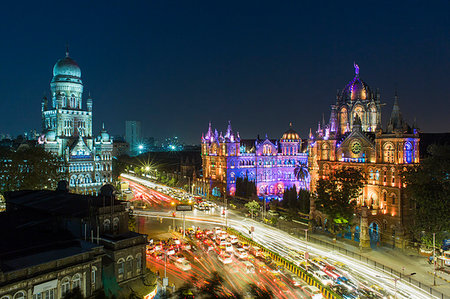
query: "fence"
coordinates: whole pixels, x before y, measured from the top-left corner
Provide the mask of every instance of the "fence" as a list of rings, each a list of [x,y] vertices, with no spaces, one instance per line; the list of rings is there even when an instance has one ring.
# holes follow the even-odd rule
[[[228,227],[227,230],[230,233],[236,235],[239,239],[244,240],[251,245],[256,246],[260,248],[265,252],[269,253],[271,259],[278,263],[282,263],[283,266],[290,271],[301,278],[303,280],[310,285],[317,287],[327,299],[343,298],[337,294],[327,287],[323,285],[318,281],[310,274],[306,272],[298,266],[282,257],[278,254],[268,249],[257,243],[251,239],[243,235],[239,232],[233,229]]]

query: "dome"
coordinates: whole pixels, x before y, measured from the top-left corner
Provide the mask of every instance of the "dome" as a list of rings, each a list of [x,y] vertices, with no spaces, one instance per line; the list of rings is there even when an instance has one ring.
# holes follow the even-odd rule
[[[102,141],[107,142],[108,142],[110,137],[108,133],[106,131],[102,131],[100,135]]]
[[[46,134],[45,136],[47,141],[52,141],[50,142],[56,141],[56,132],[53,130],[49,130]]]
[[[286,140],[300,140],[300,136],[298,134],[292,127],[292,123],[290,123],[290,127],[289,128],[283,135],[281,139],[281,140],[285,141]]]
[[[106,130],[105,131],[104,124],[102,124],[102,129],[97,139],[99,140],[97,141],[108,142],[110,141],[110,137]]]
[[[342,99],[345,100],[350,100],[354,101],[359,99],[361,100],[365,100],[369,98],[370,90],[367,84],[360,79],[359,76],[359,66],[356,64],[354,64],[355,70],[355,75],[352,81],[349,82],[344,88],[342,92]]]
[[[68,55],[68,53],[66,53],[66,57],[63,58],[58,60],[54,66],[53,71],[53,75],[54,77],[61,76],[67,76],[72,77],[81,78],[81,70],[77,63],[71,58]]]

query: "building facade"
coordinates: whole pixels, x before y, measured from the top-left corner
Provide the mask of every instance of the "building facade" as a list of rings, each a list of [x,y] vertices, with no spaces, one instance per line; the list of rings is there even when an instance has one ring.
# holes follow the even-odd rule
[[[394,244],[398,247],[404,247],[408,234],[408,225],[410,224],[413,208],[404,193],[401,172],[409,167],[419,163],[419,135],[417,129],[411,127],[403,120],[396,94],[388,126],[383,129],[381,121],[381,109],[382,105],[379,92],[371,90],[369,86],[359,78],[359,68],[355,63],[355,77],[337,95],[335,104],[331,106],[331,112],[328,124],[323,120],[319,122],[317,131],[309,136],[309,167],[311,178],[311,191],[315,190],[318,179],[322,178],[326,179],[333,171],[343,167],[353,167],[361,170],[367,182],[362,190],[362,194],[357,200],[358,207],[367,207],[368,230],[372,247],[379,243]],[[312,200],[311,216],[315,221],[316,225],[326,230],[331,225],[327,221],[326,216],[317,211]],[[352,238],[358,241],[361,228],[358,216],[357,222],[351,227]]]
[[[79,288],[84,298],[94,298],[97,292],[104,293],[106,297],[129,298],[131,284],[142,292],[141,299],[154,288],[145,284],[146,270],[146,252],[147,236],[128,230],[128,212],[123,202],[115,199],[112,186],[108,185],[101,188],[99,196],[84,195],[69,193],[67,188],[55,191],[41,190],[8,192],[5,196],[7,207],[6,212],[0,214],[1,233],[4,241],[0,246],[0,298],[5,299],[28,298],[62,298],[70,291]]]
[[[309,178],[306,172],[308,156],[302,149],[302,141],[299,135],[291,127],[285,132],[280,140],[260,139],[240,139],[239,132],[234,133],[229,122],[225,135],[218,133],[217,128],[213,131],[210,123],[207,133],[202,135],[202,143],[201,148],[203,172],[203,178],[199,180],[208,183],[209,192],[218,197],[225,192],[229,195],[234,195],[236,188],[236,178],[247,178],[251,181],[255,182],[258,195],[268,195],[281,196],[285,189],[295,185],[297,189],[309,187]]]
[[[95,193],[103,184],[112,182],[112,153],[113,147],[112,140],[104,127],[96,138],[92,133],[93,99],[89,96],[86,102],[86,106],[83,105],[83,84],[81,78],[81,71],[78,65],[69,55],[68,50],[65,57],[57,61],[53,69],[53,77],[50,84],[51,92],[50,102],[45,96],[41,103],[43,135],[37,140],[45,149],[63,158],[67,163],[70,187],[84,193]]]
[[[143,152],[143,148],[139,148],[140,145],[142,145],[142,139],[141,122],[139,121],[126,121],[125,124],[125,140],[129,145],[130,152],[132,155],[136,155],[141,153]]]

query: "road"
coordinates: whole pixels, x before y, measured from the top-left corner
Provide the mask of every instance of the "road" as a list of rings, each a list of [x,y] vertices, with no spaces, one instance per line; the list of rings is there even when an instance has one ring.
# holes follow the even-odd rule
[[[257,242],[290,260],[294,262],[298,262],[288,254],[294,249],[309,253],[310,259],[314,257],[322,259],[336,267],[339,272],[344,273],[359,288],[370,288],[379,290],[393,297],[402,298],[433,298],[430,294],[417,287],[402,280],[397,280],[388,273],[372,267],[357,260],[337,252],[332,251],[316,244],[309,244],[305,241],[291,236],[285,232],[241,216],[235,214],[229,211],[227,219],[228,225],[245,235],[253,238]],[[186,220],[197,226],[204,224],[214,224],[225,225],[225,220],[220,210],[204,212],[195,210],[186,214]],[[138,214],[147,217],[155,217],[170,218],[173,216],[167,211],[139,211]],[[249,231],[251,227],[254,227],[254,233],[250,236]]]

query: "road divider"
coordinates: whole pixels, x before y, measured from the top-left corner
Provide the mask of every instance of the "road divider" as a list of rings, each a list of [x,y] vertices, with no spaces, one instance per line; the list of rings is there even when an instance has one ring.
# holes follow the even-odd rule
[[[283,257],[246,236],[236,230],[232,228],[228,227],[226,231],[230,234],[236,235],[239,239],[244,241],[253,246],[260,248],[263,252],[268,253],[271,259],[277,263],[282,264],[284,268],[295,274],[303,280],[309,285],[317,287],[322,293],[325,298],[332,299],[341,299],[342,297],[334,292],[329,288],[325,286],[320,282],[312,275],[296,265],[293,262],[289,261]]]

